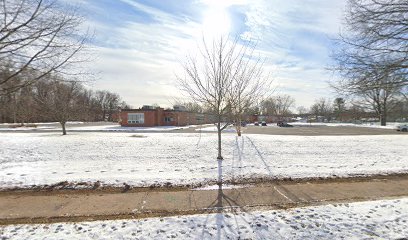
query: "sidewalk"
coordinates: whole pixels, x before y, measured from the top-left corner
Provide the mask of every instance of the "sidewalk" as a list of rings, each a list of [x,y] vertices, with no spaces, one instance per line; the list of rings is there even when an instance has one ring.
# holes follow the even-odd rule
[[[47,194],[25,192],[23,193],[14,192],[0,194],[0,224],[56,222],[126,218],[137,218],[174,215],[204,213],[237,208],[244,211],[256,207],[280,208],[321,204],[333,202],[346,202],[408,196],[408,176],[401,176],[396,178],[385,178],[369,179],[360,181],[348,180],[336,182],[326,181],[303,182],[299,183],[283,182],[231,189],[165,191],[149,190],[136,192],[114,193],[91,191],[66,192]]]

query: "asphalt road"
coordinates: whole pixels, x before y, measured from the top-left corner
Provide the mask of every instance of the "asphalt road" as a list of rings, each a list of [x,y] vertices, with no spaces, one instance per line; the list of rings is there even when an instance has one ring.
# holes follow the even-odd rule
[[[370,128],[368,127],[350,127],[338,126],[334,127],[328,126],[295,126],[290,128],[286,127],[269,126],[265,127],[253,126],[248,126],[244,133],[255,134],[262,134],[285,135],[304,135],[308,136],[323,135],[379,135],[400,134],[404,134],[393,129]]]
[[[408,133],[399,132],[394,129],[371,128],[369,127],[356,127],[338,126],[334,127],[330,126],[316,126],[310,125],[289,127],[279,127],[274,125],[266,126],[251,126],[253,125],[242,128],[244,134],[256,134],[279,135],[289,135],[312,136],[322,136],[351,135],[386,135],[403,134],[408,135]],[[171,132],[180,132],[187,133],[198,132],[199,128],[190,128],[188,129],[176,130]]]

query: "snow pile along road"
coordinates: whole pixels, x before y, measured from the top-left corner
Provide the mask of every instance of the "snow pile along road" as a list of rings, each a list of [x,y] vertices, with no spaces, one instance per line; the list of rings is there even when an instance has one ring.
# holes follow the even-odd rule
[[[0,184],[1,188],[16,187],[27,187],[34,185],[54,184],[63,181],[78,182],[85,181],[121,185],[125,182],[134,186],[146,186],[154,184],[196,184],[217,179],[217,135],[209,133],[196,134],[128,133],[88,133],[73,133],[63,137],[57,133],[0,133]],[[356,136],[287,136],[265,135],[247,135],[239,138],[232,134],[224,134],[223,139],[223,175],[225,180],[235,180],[245,177],[299,178],[347,176],[396,173],[408,173],[408,135]]]
[[[135,220],[120,220],[73,223],[35,224],[0,226],[0,231],[5,239],[136,239],[166,239],[171,238],[184,239],[312,239],[405,239],[408,235],[408,198],[389,200],[299,208],[287,210],[265,211],[242,213],[226,213],[158,218]]]

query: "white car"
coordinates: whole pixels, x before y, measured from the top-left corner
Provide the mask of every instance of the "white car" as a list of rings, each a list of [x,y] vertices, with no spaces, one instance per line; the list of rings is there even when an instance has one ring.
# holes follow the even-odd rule
[[[404,124],[406,125],[401,125],[397,126],[397,131],[407,132],[408,130],[408,124]]]

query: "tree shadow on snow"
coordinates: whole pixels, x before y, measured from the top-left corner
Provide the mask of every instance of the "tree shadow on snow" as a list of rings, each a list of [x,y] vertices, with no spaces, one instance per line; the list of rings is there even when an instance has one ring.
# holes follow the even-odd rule
[[[273,236],[263,235],[267,233],[258,230],[256,223],[256,216],[245,210],[245,207],[256,201],[260,196],[253,195],[247,188],[231,189],[227,190],[223,189],[223,160],[218,160],[218,189],[217,197],[208,207],[209,213],[217,212],[215,215],[209,214],[202,225],[201,239],[219,239],[228,238],[232,233],[232,237],[236,236],[265,239],[271,238]],[[237,178],[242,176],[242,171],[246,161],[260,161],[267,171],[270,178],[269,184],[273,187],[270,195],[279,195],[285,198],[290,202],[296,202],[301,200],[298,197],[284,186],[278,181],[273,181],[276,177],[273,173],[273,167],[269,166],[261,150],[251,138],[247,136],[242,136],[240,140],[238,136],[233,144],[234,152],[231,164],[231,172],[232,182]],[[245,151],[250,151],[254,150],[256,154],[254,158],[249,159],[245,154]],[[211,234],[209,230],[214,221],[217,235]],[[274,233],[278,235],[279,233]]]
[[[231,234],[234,236],[239,236],[240,234],[241,227],[240,223],[244,223],[247,227],[251,228],[251,223],[246,220],[243,214],[251,216],[253,215],[245,210],[245,204],[240,204],[240,202],[245,202],[241,195],[241,192],[246,190],[228,189],[226,192],[223,188],[222,173],[223,173],[222,160],[218,160],[218,181],[217,197],[208,207],[209,213],[213,213],[216,212],[216,214],[208,214],[203,224],[202,225],[203,227],[200,239],[221,239],[228,238]],[[207,225],[212,223],[215,222],[216,234],[214,237],[208,230],[209,226]],[[257,237],[265,238],[268,236],[262,236],[262,233],[256,233]],[[256,229],[249,229],[255,233]]]
[[[266,160],[259,148],[256,146],[254,142],[250,137],[246,136],[246,138],[250,144],[252,148],[256,151],[257,155],[268,172],[269,176],[271,180],[269,182],[273,187],[276,192],[291,202],[298,202],[302,200],[300,198],[296,196],[296,194],[292,192],[284,186],[278,181],[274,181],[273,179],[276,179],[277,176],[273,174],[272,167],[268,165]]]

